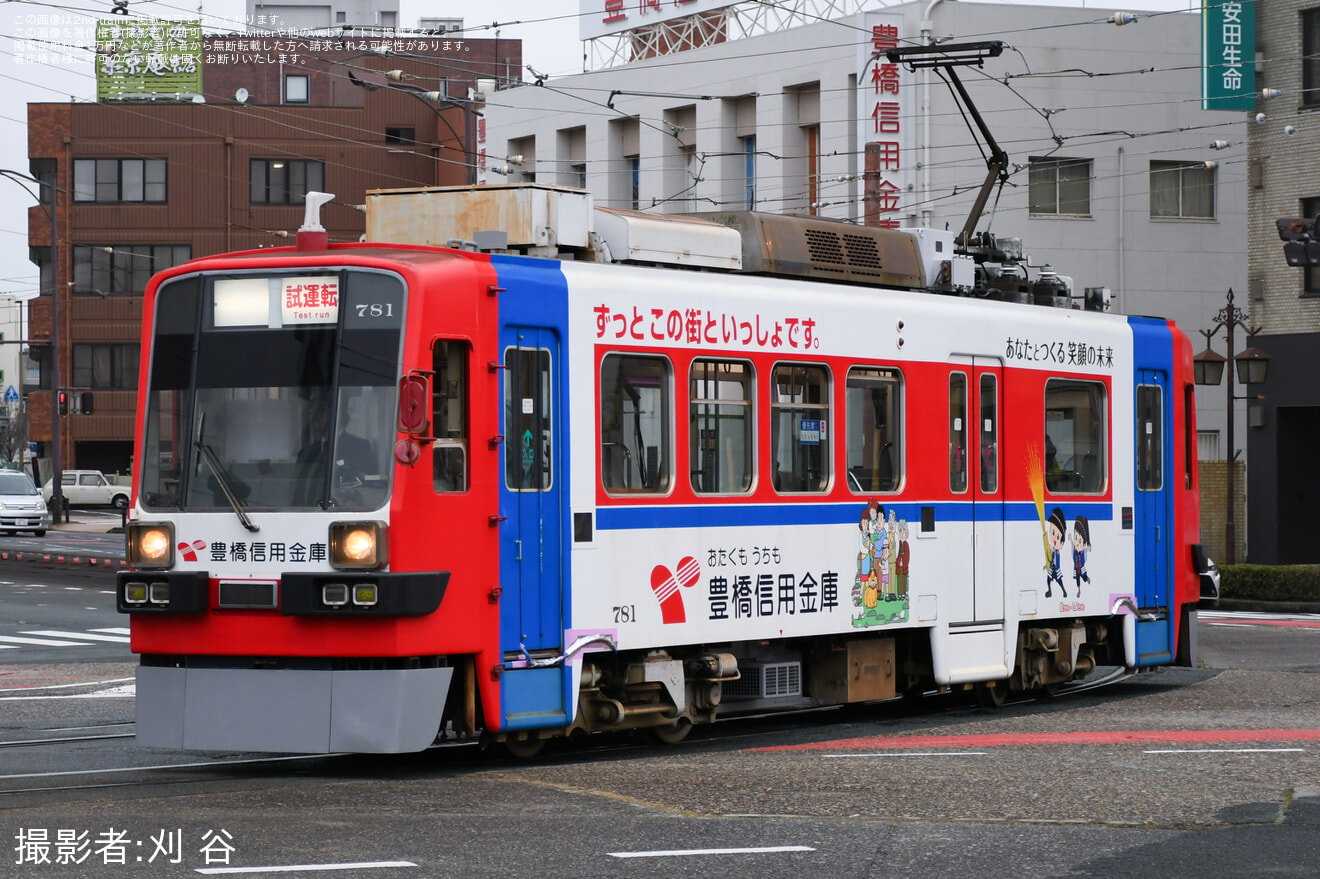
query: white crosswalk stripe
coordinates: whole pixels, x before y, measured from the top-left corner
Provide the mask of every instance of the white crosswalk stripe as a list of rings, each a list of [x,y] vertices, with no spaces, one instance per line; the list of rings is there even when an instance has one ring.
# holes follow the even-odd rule
[[[88,643],[66,640],[53,640],[45,638],[7,636],[0,636],[0,643],[35,646],[50,646],[54,647],[73,646],[92,646]]]
[[[0,650],[41,647],[89,647],[98,644],[121,644],[126,645],[130,643],[130,630],[126,627],[109,627],[82,631],[64,630],[24,630],[12,635],[0,635]]]
[[[99,634],[91,631],[83,633],[51,630],[41,630],[37,631],[21,631],[20,635],[26,635],[55,638],[64,638],[121,643],[129,643],[129,636],[123,635]]]

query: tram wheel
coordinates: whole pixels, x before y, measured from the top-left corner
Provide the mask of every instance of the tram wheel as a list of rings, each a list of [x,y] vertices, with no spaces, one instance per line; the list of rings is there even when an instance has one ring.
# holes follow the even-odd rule
[[[979,684],[976,689],[976,693],[980,706],[987,708],[999,708],[1005,704],[1008,692],[1008,681],[990,681]]]
[[[502,743],[505,750],[513,757],[520,760],[530,760],[540,755],[547,743],[547,739],[536,737],[529,737],[522,739],[509,738]]]
[[[1048,699],[1054,699],[1059,697],[1062,691],[1063,685],[1060,683],[1042,685],[1042,694]]]
[[[646,728],[647,735],[663,745],[676,745],[682,742],[690,733],[693,725],[689,720],[679,719],[671,724]]]

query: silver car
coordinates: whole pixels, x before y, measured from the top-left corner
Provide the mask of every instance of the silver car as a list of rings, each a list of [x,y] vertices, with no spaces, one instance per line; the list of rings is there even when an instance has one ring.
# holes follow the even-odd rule
[[[32,531],[37,537],[44,536],[51,523],[46,503],[27,474],[17,470],[0,470],[0,531],[9,534],[19,531]]]

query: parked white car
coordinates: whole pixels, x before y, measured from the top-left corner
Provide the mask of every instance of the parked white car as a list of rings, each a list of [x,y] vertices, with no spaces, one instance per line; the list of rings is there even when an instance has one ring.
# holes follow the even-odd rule
[[[111,484],[100,471],[90,470],[63,470],[61,482],[62,494],[67,504],[77,506],[109,505],[120,510],[127,509],[129,504],[129,487]],[[49,503],[53,494],[51,481],[47,481],[43,488],[44,499]]]
[[[30,530],[38,537],[44,536],[51,522],[46,504],[39,495],[31,478],[24,471],[0,470],[0,532],[11,534],[17,531]]]

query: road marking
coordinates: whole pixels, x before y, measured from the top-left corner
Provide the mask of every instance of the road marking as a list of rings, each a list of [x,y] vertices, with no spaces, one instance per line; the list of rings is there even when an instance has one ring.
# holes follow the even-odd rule
[[[828,754],[823,756],[828,759],[871,758],[925,757],[950,757],[985,756],[987,752],[971,751],[935,751],[925,752],[903,751],[884,752],[849,754]]]
[[[1144,750],[1144,754],[1192,754],[1219,753],[1230,754],[1253,753],[1305,753],[1305,748],[1263,748],[1257,749],[1243,748],[1241,749],[1180,749],[1158,750]]]
[[[0,636],[0,642],[11,644],[41,646],[92,646],[86,642],[62,641],[38,638],[10,636]]]
[[[612,852],[608,853],[611,857],[623,858],[674,857],[738,854],[753,854],[795,852],[810,852],[816,849],[806,846],[775,846],[771,847],[710,849],[671,850],[664,850],[633,852]]]
[[[112,627],[110,628],[99,628],[87,630],[93,632],[99,632],[109,634],[124,635],[126,636],[130,634],[130,629],[126,627]],[[107,594],[114,594],[112,591]]]
[[[42,636],[56,638],[83,639],[87,640],[120,643],[128,643],[130,639],[126,636],[105,634],[97,634],[91,631],[81,633],[52,630],[40,630],[38,631],[23,631],[19,633],[25,635]]]
[[[841,750],[850,749],[909,749],[1079,745],[1108,745],[1174,743],[1204,744],[1221,743],[1320,741],[1320,728],[1268,729],[1149,730],[1143,731],[1108,730],[1047,733],[1020,733],[965,735],[920,735],[889,737],[867,737],[790,745],[771,746],[749,749],[753,751]]]
[[[315,864],[280,866],[195,868],[196,873],[211,875],[227,875],[265,873],[330,871],[358,869],[373,869],[411,867],[417,867],[415,863],[404,861],[381,861],[376,862],[341,863],[337,864]]]
[[[0,692],[30,692],[48,690],[110,685],[134,681],[135,677],[120,678],[72,683],[35,686],[0,687]]]

